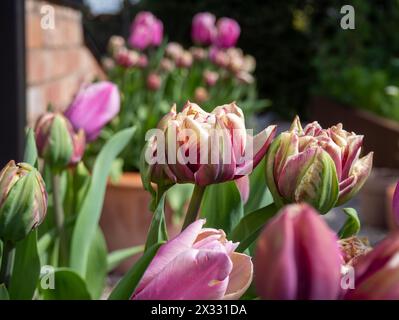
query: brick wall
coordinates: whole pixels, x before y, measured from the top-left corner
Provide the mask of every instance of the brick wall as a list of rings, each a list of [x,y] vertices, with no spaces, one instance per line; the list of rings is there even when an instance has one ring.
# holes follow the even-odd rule
[[[27,119],[29,124],[33,124],[39,115],[44,111],[50,102],[57,110],[64,110],[71,100],[81,84],[92,80],[96,77],[103,78],[104,76],[101,69],[88,49],[84,46],[81,13],[74,9],[49,3],[45,1],[26,0],[26,48],[27,90]],[[40,23],[45,14],[40,9],[45,5],[51,5],[54,9],[54,29],[43,29]]]

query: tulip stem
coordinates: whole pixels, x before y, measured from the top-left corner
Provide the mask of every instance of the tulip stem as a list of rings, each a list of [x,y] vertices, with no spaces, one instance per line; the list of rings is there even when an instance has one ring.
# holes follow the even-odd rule
[[[65,247],[64,226],[64,212],[61,194],[60,186],[61,182],[60,179],[60,175],[56,173],[52,173],[53,201],[54,206],[55,222],[59,237],[59,250],[60,259],[65,262],[67,252]]]
[[[206,187],[204,186],[195,185],[186,215],[182,229],[183,230],[197,219],[198,213],[205,190]]]
[[[7,241],[6,240],[3,244],[2,256],[0,274],[0,284],[4,283],[7,288],[9,287],[9,283],[11,276],[13,264],[15,249],[14,251],[14,246],[11,242]]]

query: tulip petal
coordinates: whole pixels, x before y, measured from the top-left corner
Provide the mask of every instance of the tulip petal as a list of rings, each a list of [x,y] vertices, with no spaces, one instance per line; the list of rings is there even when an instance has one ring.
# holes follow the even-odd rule
[[[393,208],[394,218],[397,225],[399,225],[399,182],[398,182],[395,189],[392,206],[393,206]]]
[[[241,199],[244,204],[248,201],[250,190],[250,186],[249,177],[246,175],[242,177],[235,180],[236,185],[240,193]]]
[[[253,275],[253,265],[250,256],[243,254],[233,252],[230,257],[233,264],[233,268],[231,273],[230,273],[228,286],[224,298],[226,300],[237,300],[243,295],[250,285],[252,281]]]
[[[199,219],[191,224],[178,235],[160,247],[160,248],[145,272],[137,288],[138,292],[144,287],[166,267],[173,259],[186,250],[190,249],[200,232],[202,227],[205,223],[205,219]]]
[[[257,246],[255,260],[255,281],[258,294],[264,299],[277,299],[292,300],[296,298],[298,283],[298,278],[294,247],[294,231],[288,215],[279,214],[264,229],[259,239]]]
[[[137,291],[133,298],[139,300],[182,300],[193,299],[208,300],[221,299],[225,294],[229,279],[229,275],[232,270],[232,263],[228,255],[223,252],[204,250],[189,249],[179,255],[165,266],[166,267],[145,286],[141,291]]]

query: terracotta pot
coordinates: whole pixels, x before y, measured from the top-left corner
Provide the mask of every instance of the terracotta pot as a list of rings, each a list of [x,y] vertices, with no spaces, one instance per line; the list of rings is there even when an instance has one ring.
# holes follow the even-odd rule
[[[389,221],[387,218],[387,214],[391,207],[391,201],[388,205],[386,198],[387,199],[386,191],[389,186],[396,181],[399,174],[398,170],[389,169],[373,168],[372,173],[359,194],[360,202],[360,213],[364,223],[370,226],[378,228],[387,228],[389,225]]]
[[[395,231],[399,230],[399,226],[394,217],[392,205],[393,197],[396,186],[396,182],[387,187],[386,191],[386,195],[387,219],[388,226],[391,231]]]
[[[124,173],[117,184],[108,183],[100,224],[104,234],[109,252],[116,250],[144,244],[146,240],[147,233],[152,219],[152,214],[148,207],[151,200],[151,196],[143,187],[139,173],[130,172],[132,173]],[[169,236],[173,236],[177,234],[180,227],[172,223],[172,211],[166,207],[166,218]],[[116,273],[124,273],[131,267],[133,263],[139,259],[140,255],[137,255],[125,261],[113,271]]]

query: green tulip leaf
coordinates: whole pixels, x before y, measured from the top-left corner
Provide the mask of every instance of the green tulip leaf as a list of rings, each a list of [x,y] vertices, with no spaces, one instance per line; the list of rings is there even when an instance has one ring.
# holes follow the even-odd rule
[[[241,252],[245,251],[253,242],[255,242],[267,221],[271,218],[277,213],[278,209],[275,204],[271,204],[267,206],[250,213],[243,217],[240,222],[237,226],[232,232],[230,236],[230,240],[240,243],[236,251]]]
[[[157,243],[150,247],[144,254],[133,266],[117,284],[109,296],[109,300],[128,300],[132,295],[148,266],[151,262],[153,258],[156,254],[158,250],[163,243]]]
[[[111,271],[115,268],[121,263],[125,260],[137,254],[145,252],[144,251],[145,246],[143,245],[138,245],[140,246],[135,246],[128,248],[116,250],[108,254],[107,259],[107,269],[109,273]]]
[[[9,300],[10,298],[6,287],[3,283],[1,284],[0,285],[0,300]]]
[[[350,237],[357,234],[360,230],[361,225],[360,222],[358,215],[355,209],[351,208],[345,208],[343,209],[344,213],[348,216],[344,224],[340,230],[339,230],[338,234],[341,239]]]
[[[14,300],[31,300],[34,294],[40,274],[40,262],[37,245],[37,230],[33,230],[26,238],[16,244],[12,275],[10,280],[9,291],[10,298]]]
[[[240,193],[234,181],[230,181],[224,183],[214,184],[207,187],[203,198],[200,213],[201,218],[206,218],[206,225],[213,228],[225,230],[224,231],[228,234],[235,228],[244,214],[243,202],[242,202]]]
[[[265,164],[266,162],[264,158],[259,164],[253,171],[249,176],[250,184],[250,194],[248,200],[244,206],[244,210],[245,214],[252,212],[269,204],[273,202],[272,196],[266,184],[265,177]]]
[[[90,247],[96,232],[101,212],[105,194],[108,176],[112,166],[113,161],[118,155],[127,145],[131,140],[136,129],[133,127],[121,131],[115,134],[105,145],[98,156],[94,165],[93,173],[89,189],[81,208],[72,234],[71,247],[70,264],[71,268],[77,271],[80,275],[85,276],[87,271]]]
[[[37,166],[37,162],[38,154],[36,145],[34,132],[32,128],[28,128],[27,130],[26,137],[26,143],[24,153],[24,162],[29,164],[35,167]]]
[[[87,269],[85,278],[87,285],[88,291],[90,292],[92,299],[99,299],[103,291],[106,280],[107,270],[107,248],[105,240],[102,232],[100,228],[98,228],[95,236],[92,241],[89,252]]]
[[[163,241],[167,241],[168,239],[164,212],[165,208],[165,201],[166,193],[163,193],[158,203],[158,205],[154,213],[148,233],[146,242],[145,246],[145,250],[151,247],[155,244]]]
[[[92,300],[86,284],[80,275],[73,270],[68,268],[59,268],[50,273],[43,276],[40,280],[39,291],[43,300]]]

